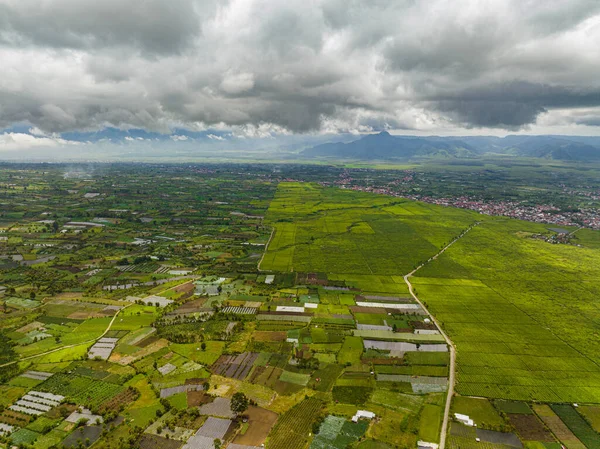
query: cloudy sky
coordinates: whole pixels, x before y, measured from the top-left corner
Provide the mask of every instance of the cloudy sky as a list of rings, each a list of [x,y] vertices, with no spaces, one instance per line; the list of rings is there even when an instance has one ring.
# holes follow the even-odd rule
[[[178,137],[175,130],[186,130],[219,140],[278,136],[376,132],[384,129],[401,134],[505,134],[514,132],[600,135],[600,0],[284,0],[235,0],[218,2],[183,0],[0,0],[0,148],[25,148],[69,144],[68,133],[89,133],[107,128],[136,129]]]

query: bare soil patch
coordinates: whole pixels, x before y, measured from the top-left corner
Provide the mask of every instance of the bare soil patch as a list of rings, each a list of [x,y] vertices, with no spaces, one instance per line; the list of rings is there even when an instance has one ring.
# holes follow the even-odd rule
[[[203,308],[203,305],[207,302],[207,298],[199,298],[185,303],[171,313],[180,314],[191,313]]]
[[[384,308],[374,307],[350,306],[349,309],[354,313],[378,314],[383,314],[387,315],[388,310]]]
[[[203,391],[187,391],[187,400],[188,408],[193,407],[197,407],[209,403],[214,399]]]
[[[236,444],[254,446],[260,447],[265,441],[271,429],[277,420],[278,416],[276,413],[256,406],[250,406],[243,416],[248,416],[248,428],[243,435],[238,434],[233,441]]]
[[[508,416],[511,424],[516,430],[522,440],[533,441],[554,442],[555,440],[550,432],[535,415],[509,414]]]

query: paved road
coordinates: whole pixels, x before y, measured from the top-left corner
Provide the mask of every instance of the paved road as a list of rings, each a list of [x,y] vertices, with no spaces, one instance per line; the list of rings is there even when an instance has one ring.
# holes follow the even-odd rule
[[[52,350],[41,353],[26,357],[10,362],[0,365],[0,368],[13,364],[28,360],[39,357],[56,352],[61,350],[75,347],[80,346],[84,344],[94,343],[105,336],[111,328],[115,320],[121,311],[133,304],[129,304],[118,310],[103,333],[98,337],[94,339],[69,345],[56,348]]]
[[[480,223],[477,222],[462,233],[456,238],[443,248],[435,255],[403,277],[408,287],[411,295],[427,313],[431,319],[436,325],[444,338],[450,349],[450,363],[448,389],[442,426],[440,437],[439,449],[445,449],[445,444],[450,412],[451,400],[454,393],[455,379],[456,353],[456,349],[454,345],[442,328],[436,319],[419,299],[414,292],[413,287],[408,278],[428,263],[436,259],[453,244],[460,239],[475,226]]]

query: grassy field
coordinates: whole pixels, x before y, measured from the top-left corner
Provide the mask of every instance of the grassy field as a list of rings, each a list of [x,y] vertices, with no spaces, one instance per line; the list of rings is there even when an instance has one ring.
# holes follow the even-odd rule
[[[486,399],[457,396],[453,398],[451,412],[456,413],[465,414],[475,421],[478,427],[485,428],[493,428],[504,424],[504,420],[496,410],[492,404]]]
[[[343,364],[349,363],[351,364],[360,362],[360,358],[363,350],[363,343],[361,337],[346,337],[346,338],[338,355],[338,363]]]
[[[457,347],[457,390],[460,394],[496,398],[565,402],[600,402],[600,341],[597,337],[597,298],[600,291],[600,253],[593,249],[568,245],[554,245],[529,237],[533,233],[545,231],[544,225],[507,219],[487,220],[473,229],[438,258],[418,272],[413,280],[417,293],[442,324]]]
[[[426,404],[423,408],[421,412],[419,430],[419,439],[424,441],[438,443],[440,436],[440,431],[443,414],[443,409],[439,406],[430,404]]]
[[[262,270],[318,272],[332,273],[344,278],[348,275],[369,275],[398,276],[409,272],[415,265],[433,255],[446,243],[475,221],[475,213],[394,198],[320,187],[314,184],[294,183],[281,183],[278,188],[276,195],[268,210],[267,220],[276,230],[261,265]],[[390,279],[392,286],[404,284],[400,279]]]

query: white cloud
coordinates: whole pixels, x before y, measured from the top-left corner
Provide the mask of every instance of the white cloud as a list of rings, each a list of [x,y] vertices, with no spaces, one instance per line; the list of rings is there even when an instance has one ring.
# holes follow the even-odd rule
[[[54,148],[65,145],[74,145],[79,143],[77,142],[73,142],[55,137],[40,137],[33,135],[22,133],[4,133],[0,135],[0,151],[17,151],[38,148]]]
[[[222,81],[220,85],[221,90],[228,94],[233,95],[237,95],[251,90],[254,86],[254,75],[251,73],[237,73],[227,72],[224,76]]]

